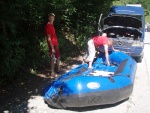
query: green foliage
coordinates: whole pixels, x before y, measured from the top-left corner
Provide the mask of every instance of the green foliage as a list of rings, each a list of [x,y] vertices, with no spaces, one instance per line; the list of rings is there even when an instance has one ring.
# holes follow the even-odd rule
[[[7,79],[8,77],[12,77],[14,76],[16,71],[18,71],[17,69],[21,67],[21,63],[24,57],[24,51],[25,53],[24,49],[19,47],[20,46],[20,42],[19,40],[17,41],[13,41],[15,40],[10,41],[4,38],[6,37],[2,36],[0,38],[1,45],[0,46],[1,46],[1,50],[0,55],[1,56],[0,60],[1,64],[0,69],[1,74],[0,72],[1,77],[0,75],[1,80],[0,83],[1,83],[5,82],[3,80]]]
[[[150,14],[149,16],[145,16],[147,17],[145,18],[146,22],[150,23]]]
[[[61,58],[63,61],[68,57],[74,57],[80,54],[80,51],[84,50],[86,45],[87,40],[91,35],[91,34],[97,30],[97,25],[93,24],[94,22],[98,22],[99,16],[102,13],[106,15],[113,2],[118,0],[24,0],[26,1],[18,0],[0,0],[0,31],[1,29],[0,38],[0,63],[1,61],[0,70],[0,85],[6,83],[5,80],[11,80],[17,77],[23,77],[28,75],[32,69],[35,70],[42,64],[49,63],[49,54],[45,37],[44,28],[47,21],[47,14],[51,12],[56,13],[56,18],[54,23],[57,35],[59,39],[59,45],[61,54]],[[135,3],[141,2],[144,8],[145,8],[146,16],[149,16],[150,6],[148,6],[149,2],[148,0],[134,0]],[[133,2],[133,0],[121,0],[117,2],[121,4]]]
[[[58,35],[59,39],[58,38],[59,42],[59,48],[61,55],[61,61],[66,61],[64,60],[68,57],[73,57],[71,58],[75,57],[75,56],[80,54],[80,52],[77,46],[76,45],[72,43],[73,42],[68,39],[65,39],[67,38],[60,34]]]

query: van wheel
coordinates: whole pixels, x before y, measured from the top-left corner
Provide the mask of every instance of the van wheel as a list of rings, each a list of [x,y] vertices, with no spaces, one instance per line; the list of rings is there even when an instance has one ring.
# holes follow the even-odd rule
[[[135,59],[137,63],[141,63],[144,55],[144,52],[141,56]]]
[[[141,57],[137,58],[137,63],[141,63],[143,58],[144,57]]]

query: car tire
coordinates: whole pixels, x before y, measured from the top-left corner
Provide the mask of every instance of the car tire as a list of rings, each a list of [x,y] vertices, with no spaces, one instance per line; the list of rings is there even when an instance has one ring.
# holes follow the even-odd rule
[[[144,52],[141,56],[135,59],[137,63],[141,63],[144,55]]]
[[[141,63],[143,58],[144,57],[141,57],[137,58],[137,63]]]

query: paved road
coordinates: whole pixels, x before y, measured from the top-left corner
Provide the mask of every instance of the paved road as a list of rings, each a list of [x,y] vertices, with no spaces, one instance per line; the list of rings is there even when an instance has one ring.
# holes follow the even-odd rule
[[[149,60],[150,56],[150,32],[146,32],[145,35],[146,35],[145,42],[145,49],[144,50],[145,54],[144,52],[145,55],[146,65],[149,76],[149,81],[150,79],[150,58]]]
[[[149,60],[150,56],[150,33],[146,32],[145,46],[144,53],[145,53],[142,62],[137,64],[137,70],[135,78],[133,93],[131,94],[130,98],[124,101],[117,104],[112,105],[98,106],[82,108],[66,109],[67,110],[61,109],[56,109],[48,107],[48,105],[44,103],[43,98],[40,96],[35,96],[28,100],[28,104],[27,107],[30,108],[29,113],[74,113],[78,112],[91,113],[150,113],[150,106],[149,108],[150,102],[150,58]]]

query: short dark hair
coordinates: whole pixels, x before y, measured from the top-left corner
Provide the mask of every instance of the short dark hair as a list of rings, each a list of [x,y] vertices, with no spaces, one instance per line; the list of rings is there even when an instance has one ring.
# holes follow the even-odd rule
[[[49,12],[48,17],[53,16],[55,17],[55,14],[54,13],[50,13]]]

